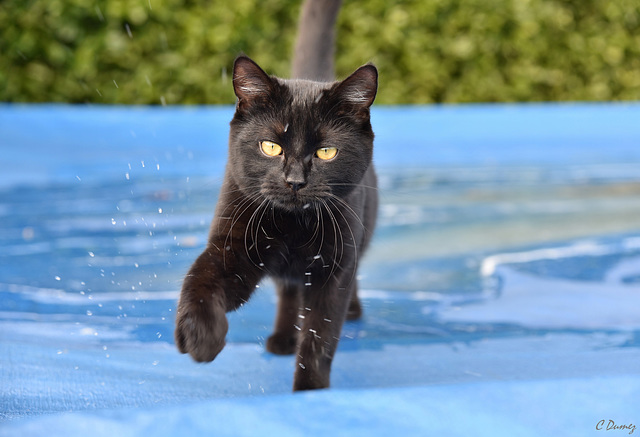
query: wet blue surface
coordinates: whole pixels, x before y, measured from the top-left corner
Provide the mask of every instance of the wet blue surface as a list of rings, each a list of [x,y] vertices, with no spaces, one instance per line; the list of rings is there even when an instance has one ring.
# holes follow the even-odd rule
[[[214,433],[218,435],[340,435],[405,433],[409,435],[592,435],[601,419],[621,425],[638,424],[640,387],[640,104],[580,105],[576,104],[391,108],[374,107],[373,116],[382,203],[377,234],[360,272],[365,309],[364,320],[345,326],[328,391],[291,395],[294,358],[271,356],[262,348],[273,322],[275,296],[272,285],[265,281],[248,305],[231,315],[228,345],[214,363],[202,366],[177,353],[172,338],[174,309],[183,274],[203,247],[224,168],[228,125],[233,108],[153,108],[0,105],[0,435],[165,435]]]

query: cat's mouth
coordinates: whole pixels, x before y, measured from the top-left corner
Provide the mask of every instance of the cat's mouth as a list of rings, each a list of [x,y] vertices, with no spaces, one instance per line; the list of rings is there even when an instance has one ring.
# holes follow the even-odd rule
[[[271,203],[282,208],[290,210],[305,210],[311,207],[316,202],[315,198],[302,195],[298,194],[289,194],[291,195],[277,196],[265,196]]]
[[[311,208],[318,203],[322,197],[322,193],[316,193],[315,190],[310,190],[304,189],[296,191],[285,189],[270,189],[264,186],[261,192],[263,197],[269,201],[272,205],[288,210],[298,210],[303,211]]]

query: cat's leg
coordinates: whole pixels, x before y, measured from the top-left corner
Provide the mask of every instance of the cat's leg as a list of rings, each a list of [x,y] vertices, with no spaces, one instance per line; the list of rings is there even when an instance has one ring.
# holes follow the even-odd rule
[[[346,280],[340,281],[336,278],[332,278],[325,286],[312,287],[304,292],[305,302],[305,307],[301,314],[303,316],[298,348],[297,363],[294,379],[294,391],[324,388],[329,387],[331,366],[334,355],[338,345],[342,328],[351,299],[350,292],[354,288],[350,286],[352,277],[350,273],[345,273]]]
[[[277,312],[273,334],[268,339],[266,345],[266,349],[270,352],[275,354],[284,355],[292,354],[296,351],[299,328],[296,328],[300,323],[298,318],[301,306],[301,295],[303,290],[301,286],[283,281],[277,284],[279,299]]]
[[[192,265],[184,281],[177,309],[175,337],[176,344],[181,353],[190,353],[194,360],[201,362],[212,361],[224,347],[228,326],[226,312],[234,310],[249,299],[262,275],[260,270],[244,256],[236,255],[231,251],[220,250],[218,246],[210,244]]]

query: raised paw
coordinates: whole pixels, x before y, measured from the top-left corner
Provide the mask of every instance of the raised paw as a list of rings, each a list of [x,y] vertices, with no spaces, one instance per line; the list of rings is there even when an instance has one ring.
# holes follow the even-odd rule
[[[228,329],[228,323],[225,312],[225,307],[222,300],[213,296],[209,299],[192,301],[183,295],[178,305],[175,334],[176,345],[181,353],[189,353],[196,362],[211,362],[221,351],[225,345],[225,339]]]
[[[290,355],[295,353],[297,345],[297,336],[286,333],[281,333],[275,332],[267,339],[266,346],[266,350],[274,354],[281,355]]]

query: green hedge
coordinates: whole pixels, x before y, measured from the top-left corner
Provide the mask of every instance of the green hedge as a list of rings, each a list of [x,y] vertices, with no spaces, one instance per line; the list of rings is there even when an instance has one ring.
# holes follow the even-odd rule
[[[337,71],[341,78],[361,64],[372,61],[379,67],[382,82],[377,102],[389,104],[402,103],[583,100],[640,100],[640,2],[633,0],[345,0],[338,22]],[[270,73],[288,76],[300,2],[286,0],[4,0],[0,1],[0,101],[21,102],[78,102],[146,104],[200,104],[233,103],[234,99],[229,76],[234,57],[242,52],[252,57]]]

